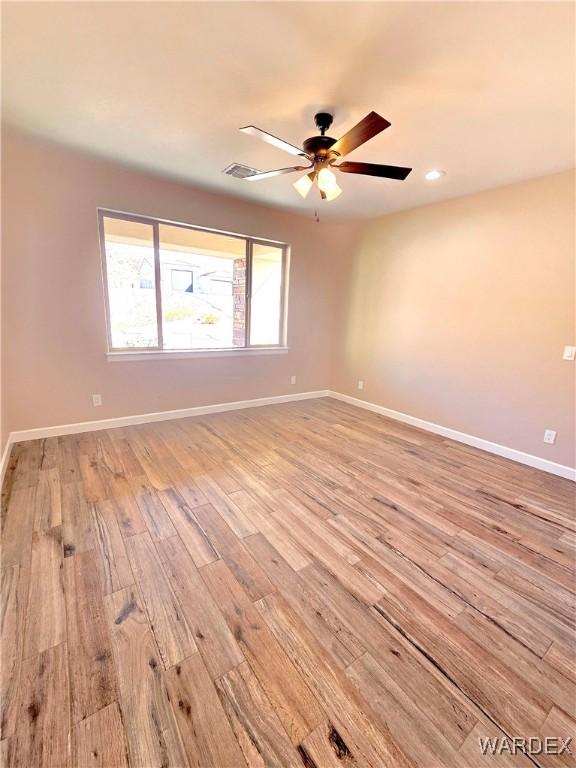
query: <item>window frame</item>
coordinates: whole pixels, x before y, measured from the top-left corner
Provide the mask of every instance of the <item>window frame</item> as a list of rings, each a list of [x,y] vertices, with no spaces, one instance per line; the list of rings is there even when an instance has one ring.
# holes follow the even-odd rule
[[[173,355],[179,357],[194,356],[205,356],[235,353],[265,353],[267,349],[274,353],[287,349],[287,304],[290,257],[290,245],[284,242],[246,235],[164,219],[103,208],[98,208],[97,213],[105,307],[106,334],[108,347],[107,352],[110,358],[127,358],[142,359],[148,355],[156,357]],[[246,265],[245,296],[244,346],[234,346],[214,348],[164,348],[163,343],[161,268],[160,261],[160,225],[165,225],[226,236],[244,241]],[[157,326],[157,345],[144,347],[115,347],[112,343],[112,329],[110,309],[104,218],[112,218],[149,225],[152,229],[152,242],[154,257],[154,285],[156,304]],[[277,344],[250,344],[250,321],[252,290],[251,284],[253,249],[254,244],[279,248],[282,255],[280,295],[279,331]]]
[[[187,292],[194,293],[194,274],[192,270],[187,269],[173,268],[169,269],[171,273],[170,277],[171,283],[171,290],[184,293]],[[174,286],[174,281],[173,276],[175,272],[184,273],[190,276],[189,287],[192,287],[192,291],[189,291],[188,288],[184,289],[176,288]]]

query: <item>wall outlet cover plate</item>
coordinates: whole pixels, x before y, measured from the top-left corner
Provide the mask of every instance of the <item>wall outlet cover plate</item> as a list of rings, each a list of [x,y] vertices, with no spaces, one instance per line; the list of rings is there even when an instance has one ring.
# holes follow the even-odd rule
[[[545,430],[544,437],[544,442],[548,444],[554,444],[556,437],[556,431],[552,430]]]

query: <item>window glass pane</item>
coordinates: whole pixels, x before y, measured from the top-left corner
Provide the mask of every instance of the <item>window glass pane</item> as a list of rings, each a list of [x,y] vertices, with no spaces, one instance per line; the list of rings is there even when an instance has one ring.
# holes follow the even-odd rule
[[[250,345],[274,345],[280,343],[281,291],[282,285],[282,262],[283,250],[279,247],[254,243],[253,250],[251,280]]]
[[[162,301],[162,314],[164,349],[199,349],[221,348],[245,345],[245,292],[246,244],[244,239],[208,232],[161,224],[159,228]]]
[[[171,271],[171,286],[173,291],[179,291],[193,293],[193,273],[187,270],[173,269]]]
[[[138,347],[154,347],[158,346],[156,303],[153,236],[153,225],[113,218],[103,217],[104,228],[108,298],[109,303],[111,342],[113,348]]]

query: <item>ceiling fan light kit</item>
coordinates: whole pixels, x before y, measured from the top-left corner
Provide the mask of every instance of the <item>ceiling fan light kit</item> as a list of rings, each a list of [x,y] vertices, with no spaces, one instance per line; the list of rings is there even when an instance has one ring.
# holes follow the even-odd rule
[[[322,198],[328,201],[331,201],[335,199],[342,193],[342,189],[335,183],[329,190],[325,191],[321,190],[321,194]]]
[[[310,191],[313,185],[313,181],[315,174],[306,174],[298,179],[293,185],[299,194],[305,199]]]
[[[342,192],[333,169],[346,173],[361,174],[399,180],[405,180],[412,168],[355,162],[339,162],[342,157],[348,154],[390,126],[389,122],[375,112],[371,112],[338,140],[326,135],[333,121],[333,116],[326,112],[320,112],[315,115],[315,122],[320,134],[306,139],[301,149],[273,135],[254,126],[247,126],[240,129],[244,133],[255,136],[280,149],[302,158],[310,165],[300,165],[246,175],[243,179],[251,182],[300,171],[309,171],[292,185],[302,197],[306,198],[315,182],[322,199],[329,201],[336,199]]]

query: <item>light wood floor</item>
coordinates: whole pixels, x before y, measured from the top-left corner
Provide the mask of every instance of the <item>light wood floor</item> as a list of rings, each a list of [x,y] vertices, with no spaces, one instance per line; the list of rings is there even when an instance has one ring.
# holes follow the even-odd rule
[[[478,737],[574,736],[574,486],[569,482],[414,429],[328,398],[31,442],[14,446],[4,491],[2,583],[2,754],[10,768],[116,766],[355,768],[558,766],[574,764],[568,756],[481,756]]]

